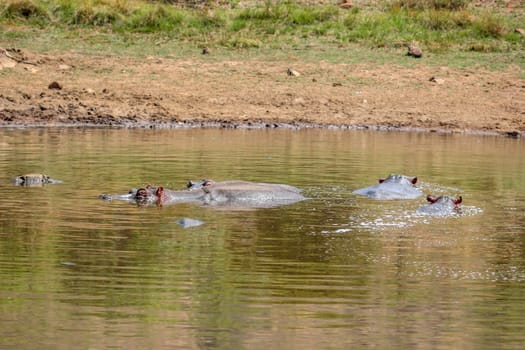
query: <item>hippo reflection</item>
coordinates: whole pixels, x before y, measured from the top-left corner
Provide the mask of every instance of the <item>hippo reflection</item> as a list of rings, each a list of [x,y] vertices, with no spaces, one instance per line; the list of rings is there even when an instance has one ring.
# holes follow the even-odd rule
[[[292,186],[281,184],[258,183],[243,181],[230,181],[216,182],[212,180],[204,180],[200,182],[190,182],[187,189],[183,190],[171,190],[160,187],[148,187],[130,191],[127,195],[110,195],[104,194],[98,197],[105,200],[111,200],[116,199],[123,200],[134,201],[140,204],[171,204],[191,202],[214,206],[245,208],[264,208],[292,204],[306,199],[300,192],[300,190]]]
[[[50,178],[48,175],[37,173],[33,174],[28,174],[20,175],[13,179],[12,182],[19,186],[33,187],[34,186],[42,186],[46,184],[54,184],[61,183],[62,181]]]
[[[421,190],[416,187],[417,177],[411,177],[395,174],[391,174],[385,179],[379,179],[379,184],[372,186],[356,190],[352,193],[366,196],[370,198],[382,200],[407,199],[413,199],[422,195]]]
[[[452,215],[459,212],[459,206],[462,202],[462,196],[455,198],[447,196],[439,196],[437,197],[429,195],[427,198],[429,204],[423,205],[415,211],[420,214],[430,215],[435,216],[445,216]]]

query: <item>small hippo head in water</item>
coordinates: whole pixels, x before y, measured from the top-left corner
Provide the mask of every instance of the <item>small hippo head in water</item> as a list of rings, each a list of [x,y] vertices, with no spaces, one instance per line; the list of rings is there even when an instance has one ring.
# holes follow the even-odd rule
[[[446,216],[451,215],[459,211],[459,206],[462,202],[462,196],[455,198],[448,196],[436,196],[428,195],[427,200],[429,204],[424,205],[417,209],[416,213],[437,216]]]
[[[60,183],[61,181],[50,178],[47,174],[35,173],[33,174],[26,174],[17,176],[13,181],[16,185],[21,186],[25,186],[29,187],[36,186],[41,186],[47,184],[53,184]]]
[[[409,177],[404,175],[392,174],[384,179],[379,179],[379,184],[356,190],[352,193],[366,196],[370,198],[382,200],[405,199],[411,199],[419,197],[423,193],[415,186],[419,178],[415,177]]]

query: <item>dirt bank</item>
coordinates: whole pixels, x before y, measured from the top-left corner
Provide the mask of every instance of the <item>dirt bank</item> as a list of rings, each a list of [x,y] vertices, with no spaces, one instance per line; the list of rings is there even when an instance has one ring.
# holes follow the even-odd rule
[[[181,60],[153,57],[144,59],[83,55],[71,53],[38,54],[23,50],[0,52],[0,118],[0,126],[46,126],[63,125],[118,126],[130,127],[141,126],[171,127],[178,126],[240,126],[244,127],[315,126],[410,128],[456,132],[482,132],[516,136],[525,135],[525,81],[515,69],[504,72],[479,71],[438,67],[359,64],[305,64],[296,61],[292,64],[281,61],[233,61],[215,60],[213,56],[196,53],[195,57]]]

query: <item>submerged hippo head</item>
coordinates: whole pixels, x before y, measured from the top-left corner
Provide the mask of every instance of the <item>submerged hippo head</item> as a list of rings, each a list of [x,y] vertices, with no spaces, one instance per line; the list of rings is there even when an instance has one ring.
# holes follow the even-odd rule
[[[128,193],[123,195],[117,194],[101,194],[98,198],[106,201],[121,200],[129,201],[137,203],[139,205],[157,204],[161,204],[163,199],[165,199],[164,188],[162,187],[154,187],[149,185],[138,189],[134,188],[130,189]]]
[[[450,202],[454,204],[454,206],[458,207],[457,206],[462,203],[462,196],[460,196],[456,198],[455,199],[448,196],[439,196],[437,197],[430,195],[427,196],[427,201],[432,204],[450,203]]]
[[[418,180],[417,176],[412,178],[407,176],[396,174],[391,174],[385,179],[379,179],[378,181],[380,184],[385,183],[394,183],[405,184],[410,185],[408,184],[416,185],[416,184]]]
[[[16,185],[21,186],[41,186],[45,184],[48,184],[59,183],[60,181],[52,179],[52,178],[45,174],[35,173],[33,174],[26,174],[17,176],[14,180],[13,180]]]
[[[462,202],[462,196],[455,198],[448,196],[436,196],[428,195],[427,200],[429,204],[424,205],[417,209],[417,213],[436,216],[444,216],[451,215],[459,211],[459,206]]]
[[[370,198],[382,200],[403,199],[411,199],[419,197],[423,193],[414,185],[418,182],[418,177],[409,177],[404,175],[390,174],[386,179],[379,179],[379,184],[356,190],[353,193],[366,196]]]

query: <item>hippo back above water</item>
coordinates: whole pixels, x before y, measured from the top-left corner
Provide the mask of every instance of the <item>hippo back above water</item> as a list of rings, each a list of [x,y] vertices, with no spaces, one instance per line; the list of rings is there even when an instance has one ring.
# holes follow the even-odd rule
[[[423,194],[421,190],[415,186],[417,182],[417,177],[411,177],[395,174],[391,174],[385,179],[380,179],[378,184],[353,191],[354,194],[362,195],[371,198],[381,200],[410,199],[417,198]]]
[[[300,190],[292,186],[281,184],[258,183],[234,180],[230,181],[217,182],[209,181],[202,187],[205,193],[204,200],[206,204],[229,204],[242,206],[244,204],[251,206],[262,207],[290,204],[305,199],[300,192]]]

